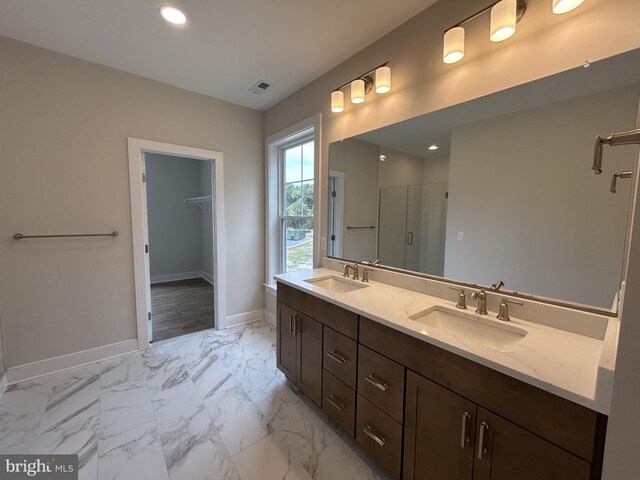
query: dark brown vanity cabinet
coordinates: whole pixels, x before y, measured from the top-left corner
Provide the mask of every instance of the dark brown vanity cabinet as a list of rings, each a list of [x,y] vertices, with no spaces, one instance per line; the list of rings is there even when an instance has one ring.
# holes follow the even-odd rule
[[[317,404],[321,406],[322,384],[322,324],[286,305],[278,302],[277,328],[278,342],[278,350],[277,354],[278,368],[310,398]]]
[[[577,404],[470,360],[361,316],[301,291],[280,283],[278,287],[278,368],[366,450],[378,462],[396,478],[419,480],[595,480],[600,479],[607,417]]]
[[[410,371],[407,377],[404,479],[501,480],[590,480],[590,464],[581,459],[456,394]]]
[[[281,283],[278,283],[277,322],[277,365],[287,378],[297,386],[314,402],[330,414],[334,409],[341,422],[337,422],[353,435],[353,427],[349,428],[349,415],[355,416],[355,391],[352,398],[344,393],[355,386],[358,321],[358,315]],[[335,382],[323,379],[323,364],[334,376]],[[332,385],[336,391],[323,394],[323,380],[326,385]],[[338,388],[343,381],[347,386],[347,390]],[[326,398],[331,398],[335,406]],[[323,347],[326,338],[327,348]]]
[[[470,480],[473,467],[474,453],[475,425],[477,418],[477,405],[434,383],[410,371],[407,375],[405,444],[404,463],[404,478],[413,480],[432,479]]]

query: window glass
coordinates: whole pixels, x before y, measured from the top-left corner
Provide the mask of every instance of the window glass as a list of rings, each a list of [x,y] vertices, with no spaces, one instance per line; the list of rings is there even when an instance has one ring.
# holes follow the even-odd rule
[[[282,160],[284,173],[281,187],[282,257],[282,268],[283,272],[289,272],[313,268],[313,237],[314,215],[314,141],[307,141],[297,145],[283,148]]]

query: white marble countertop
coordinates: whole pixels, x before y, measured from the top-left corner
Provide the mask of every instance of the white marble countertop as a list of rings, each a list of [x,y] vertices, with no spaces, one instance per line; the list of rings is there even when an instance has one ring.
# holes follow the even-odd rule
[[[602,316],[602,320],[606,325],[604,336],[600,338],[596,335],[580,334],[520,319],[512,313],[510,325],[526,330],[527,336],[503,352],[438,329],[429,327],[417,320],[410,320],[409,316],[434,306],[446,307],[455,313],[455,302],[371,280],[367,287],[344,293],[337,293],[304,281],[313,277],[335,276],[342,279],[340,273],[329,269],[319,269],[276,275],[276,280],[397,330],[466,358],[601,413],[608,414],[617,345],[619,320]],[[482,316],[483,321],[503,322],[495,319],[496,313],[489,311],[489,315]],[[464,314],[479,317],[470,307]]]

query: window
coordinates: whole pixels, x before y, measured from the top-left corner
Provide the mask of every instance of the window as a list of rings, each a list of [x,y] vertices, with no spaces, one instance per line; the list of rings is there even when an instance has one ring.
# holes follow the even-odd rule
[[[318,240],[319,228],[319,189],[323,187],[319,172],[321,114],[317,114],[270,136],[265,139],[266,154],[265,185],[265,281],[266,293],[275,294],[273,275],[313,268],[319,263],[322,242]]]
[[[314,169],[314,156],[315,152],[313,137],[307,137],[294,144],[290,144],[280,147],[280,185],[279,192],[280,204],[279,213],[281,233],[280,237],[281,255],[281,272],[290,272],[309,269],[313,268],[314,203],[315,196]]]

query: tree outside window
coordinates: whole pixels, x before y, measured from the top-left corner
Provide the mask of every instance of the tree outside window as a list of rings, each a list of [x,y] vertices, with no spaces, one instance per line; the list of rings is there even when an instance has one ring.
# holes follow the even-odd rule
[[[307,140],[297,145],[286,147],[282,152],[283,187],[281,194],[281,216],[283,232],[283,272],[289,272],[313,268],[313,237],[314,215],[314,142]]]

